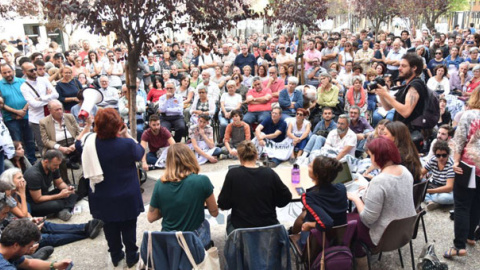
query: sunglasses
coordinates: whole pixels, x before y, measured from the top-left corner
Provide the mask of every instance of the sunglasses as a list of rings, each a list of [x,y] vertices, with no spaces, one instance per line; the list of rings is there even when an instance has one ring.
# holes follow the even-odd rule
[[[286,48],[285,47],[281,47],[278,49],[282,50]]]
[[[300,116],[305,116],[301,113],[298,113],[295,115]]]
[[[438,158],[444,158],[448,157],[448,154],[436,154],[434,155]]]
[[[28,70],[28,72],[32,73],[37,71],[37,68],[33,68],[33,69]]]
[[[434,54],[436,55],[442,55],[442,53],[441,52],[437,52],[437,53]]]

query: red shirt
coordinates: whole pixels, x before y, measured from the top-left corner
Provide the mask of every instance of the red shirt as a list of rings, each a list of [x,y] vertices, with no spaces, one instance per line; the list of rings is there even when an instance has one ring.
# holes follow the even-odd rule
[[[162,95],[166,94],[166,90],[164,89],[159,89],[151,88],[147,96],[147,101],[156,102],[157,102]]]
[[[168,139],[172,137],[171,133],[164,127],[160,127],[159,133],[156,135],[153,134],[150,128],[145,131],[142,135],[141,140],[144,141],[148,142],[149,151],[155,153],[161,148],[169,146]]]

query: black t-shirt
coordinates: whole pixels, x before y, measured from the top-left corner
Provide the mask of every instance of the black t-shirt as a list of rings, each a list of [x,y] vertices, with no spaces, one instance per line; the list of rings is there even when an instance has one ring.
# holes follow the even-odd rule
[[[405,118],[397,112],[395,112],[394,121],[398,121],[402,122],[407,125],[412,130],[410,123],[419,116],[423,114],[426,96],[428,95],[426,86],[424,82],[419,78],[414,78],[408,85],[398,91],[395,95],[396,100],[401,103],[405,104],[406,95],[411,87],[417,90],[419,94],[419,99],[414,109],[408,118]]]
[[[24,177],[27,183],[27,190],[31,190],[35,191],[40,189],[43,196],[47,194],[54,188],[53,180],[61,178],[59,170],[46,174],[44,170],[41,162],[37,162],[36,164],[26,170],[24,174]],[[27,201],[32,203],[33,201],[30,195],[30,192],[26,192],[27,194]]]

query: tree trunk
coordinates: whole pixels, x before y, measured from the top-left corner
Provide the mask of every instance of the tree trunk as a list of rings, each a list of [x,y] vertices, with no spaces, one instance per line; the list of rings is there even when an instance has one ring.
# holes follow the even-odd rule
[[[137,138],[136,117],[136,110],[137,112],[136,103],[137,92],[136,79],[136,73],[138,66],[138,60],[133,54],[129,52],[128,57],[129,55],[128,64],[126,67],[126,84],[128,89],[127,93],[128,105],[128,111],[129,113],[128,120],[129,118],[131,136],[136,139]]]
[[[304,66],[303,57],[301,57],[301,62],[300,60],[301,65],[300,69],[300,73],[298,73],[298,60],[302,54],[303,52],[303,32],[304,34],[303,28],[304,28],[302,24],[299,28],[298,33],[299,41],[297,49],[297,52],[295,60],[295,70],[298,78],[298,76],[300,76],[299,80],[299,84],[304,84]]]

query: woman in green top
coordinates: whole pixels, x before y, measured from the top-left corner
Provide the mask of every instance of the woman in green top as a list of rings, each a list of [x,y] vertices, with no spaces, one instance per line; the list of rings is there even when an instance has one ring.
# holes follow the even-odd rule
[[[317,91],[317,102],[318,106],[323,107],[332,107],[332,108],[336,107],[339,101],[338,99],[339,91],[338,87],[332,84],[332,78],[330,74],[326,73],[322,73],[321,75],[320,73],[320,85]]]
[[[192,150],[185,144],[175,144],[169,147],[167,155],[165,173],[155,185],[150,204],[149,211],[147,215],[148,221],[151,223],[162,218],[162,231],[193,231],[200,239],[205,246],[209,245],[211,240],[209,222],[205,220],[204,209],[205,203],[210,213],[215,218],[218,214],[218,209],[213,191],[213,186],[207,176],[203,175],[198,175],[200,168]]]

